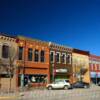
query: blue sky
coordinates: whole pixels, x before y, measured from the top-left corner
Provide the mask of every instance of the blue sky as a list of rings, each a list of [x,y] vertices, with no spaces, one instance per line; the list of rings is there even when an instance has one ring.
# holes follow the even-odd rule
[[[100,0],[0,0],[0,31],[2,32],[6,32],[12,34],[18,34],[30,37],[48,41],[52,41],[57,43],[66,45],[80,49],[84,50],[91,51],[91,53],[98,55],[100,55],[100,44],[99,46],[100,40]]]

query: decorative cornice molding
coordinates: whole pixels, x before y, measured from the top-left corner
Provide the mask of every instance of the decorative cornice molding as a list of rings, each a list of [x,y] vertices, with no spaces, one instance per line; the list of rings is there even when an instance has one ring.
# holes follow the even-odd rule
[[[50,42],[49,41],[49,45],[50,49],[55,50],[64,51],[67,52],[65,51],[69,52],[72,52],[73,48],[66,46],[54,43]]]
[[[36,39],[29,38],[22,36],[17,36],[18,39],[21,40],[25,41],[34,42],[47,46],[49,46],[49,43],[45,41],[43,41]]]
[[[16,38],[15,37],[11,37],[7,35],[4,35],[0,33],[0,39],[3,40],[14,42],[16,42]]]

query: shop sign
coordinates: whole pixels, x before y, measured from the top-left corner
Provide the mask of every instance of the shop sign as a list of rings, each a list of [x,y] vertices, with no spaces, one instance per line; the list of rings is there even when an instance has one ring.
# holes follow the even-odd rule
[[[56,72],[59,73],[66,73],[67,71],[67,69],[56,69]]]

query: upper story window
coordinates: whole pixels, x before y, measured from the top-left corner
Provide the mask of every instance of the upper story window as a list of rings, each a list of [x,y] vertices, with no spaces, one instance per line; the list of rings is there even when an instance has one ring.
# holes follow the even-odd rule
[[[97,70],[99,70],[99,64],[97,64]]]
[[[98,69],[100,72],[100,64],[98,65],[99,69]]]
[[[19,58],[17,59],[22,60],[23,58],[23,47],[19,47],[19,52],[18,56]]]
[[[95,72],[95,64],[93,62],[93,69]]]
[[[60,63],[60,53],[58,51],[56,54],[56,62],[59,63]]]
[[[32,61],[33,49],[32,48],[28,48],[28,61]]]
[[[40,53],[40,61],[43,62],[45,61],[45,51],[42,50]]]
[[[62,53],[62,63],[65,64],[66,62],[66,54],[64,53]]]
[[[8,58],[9,54],[9,46],[7,45],[3,45],[2,48],[2,57],[4,58]]]
[[[50,61],[53,62],[54,62],[55,57],[54,56],[54,51],[51,51],[50,54]]]
[[[90,70],[93,71],[93,65],[94,64],[90,63]]]
[[[71,55],[68,54],[66,59],[67,63],[71,64]]]
[[[34,52],[34,61],[37,62],[39,61],[39,50],[36,49]]]
[[[97,69],[97,64],[95,64],[95,72]]]

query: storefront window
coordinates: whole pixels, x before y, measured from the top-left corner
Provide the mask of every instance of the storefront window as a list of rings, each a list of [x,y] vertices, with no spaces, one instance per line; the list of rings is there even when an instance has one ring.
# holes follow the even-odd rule
[[[28,61],[32,61],[32,58],[33,50],[34,49],[30,48],[28,50]]]
[[[43,62],[45,61],[45,53],[42,49],[40,56],[41,54],[40,59],[40,61]]]
[[[39,61],[39,52],[40,51],[36,50],[34,52],[34,61],[37,62]]]
[[[8,58],[9,54],[9,46],[5,45],[3,45],[2,50],[2,57],[4,58]]]
[[[48,75],[37,75],[33,74],[35,75],[28,75],[30,82],[35,83],[46,83],[46,80],[45,80],[47,76]]]

